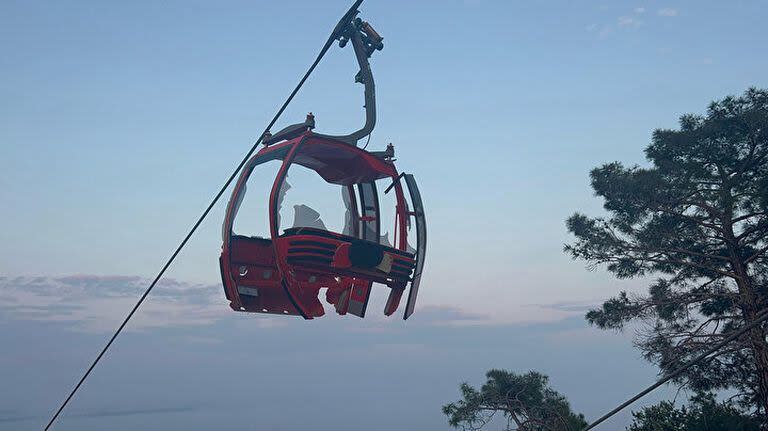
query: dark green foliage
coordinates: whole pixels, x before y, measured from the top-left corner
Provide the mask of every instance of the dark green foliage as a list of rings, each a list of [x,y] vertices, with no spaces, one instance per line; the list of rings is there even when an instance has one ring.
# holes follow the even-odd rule
[[[673,403],[665,401],[633,413],[634,421],[627,431],[757,431],[761,428],[758,420],[746,414],[730,403],[726,402],[717,402],[713,394],[700,394],[693,397],[687,407],[676,408]]]
[[[564,248],[573,258],[587,261],[591,267],[604,266],[618,278],[654,277],[645,296],[621,293],[585,315],[590,323],[604,329],[622,330],[629,322],[643,322],[646,328],[639,333],[636,343],[648,360],[656,363],[664,373],[675,369],[756,317],[760,311],[768,308],[768,105],[768,90],[749,89],[742,97],[729,97],[712,103],[705,116],[687,115],[680,118],[680,130],[656,130],[646,152],[649,167],[625,166],[617,162],[606,164],[591,171],[591,183],[596,195],[604,199],[605,217],[589,217],[578,212],[567,220],[567,227],[576,240]],[[768,344],[765,340],[766,327],[756,329],[712,359],[692,368],[675,381],[700,391],[735,389],[742,405],[752,407],[756,413],[764,413],[768,404]]]
[[[494,369],[486,372],[487,382],[478,390],[466,383],[460,386],[463,399],[443,406],[443,413],[449,417],[449,423],[452,427],[464,430],[479,430],[489,423],[496,415],[502,416],[506,424],[506,430],[531,431],[575,431],[581,429],[587,425],[582,414],[573,414],[565,397],[549,387],[547,376],[532,371],[525,374],[518,374],[503,370]]]

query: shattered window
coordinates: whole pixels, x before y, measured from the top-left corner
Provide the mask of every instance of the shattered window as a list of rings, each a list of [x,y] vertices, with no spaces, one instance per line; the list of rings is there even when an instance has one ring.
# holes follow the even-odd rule
[[[289,169],[285,178],[279,204],[279,230],[282,234],[286,229],[306,227],[325,230],[343,234],[351,231],[350,201],[345,202],[346,186],[327,183],[319,174],[312,170],[294,163]]]

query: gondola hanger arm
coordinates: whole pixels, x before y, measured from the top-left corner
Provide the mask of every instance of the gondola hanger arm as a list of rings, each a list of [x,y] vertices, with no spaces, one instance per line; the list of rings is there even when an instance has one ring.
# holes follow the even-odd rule
[[[376,109],[375,84],[372,71],[368,60],[375,51],[383,49],[383,37],[367,22],[356,16],[359,12],[354,6],[338,23],[332,34],[333,40],[338,40],[338,44],[342,49],[351,41],[359,69],[355,77],[355,82],[364,84],[364,105],[366,118],[365,123],[361,129],[346,135],[335,135],[315,134],[320,137],[330,138],[356,146],[358,141],[369,135],[375,127],[376,121]],[[272,144],[293,138],[315,127],[315,117],[310,113],[304,122],[287,126],[273,135],[268,130],[264,137],[264,145],[268,146]]]

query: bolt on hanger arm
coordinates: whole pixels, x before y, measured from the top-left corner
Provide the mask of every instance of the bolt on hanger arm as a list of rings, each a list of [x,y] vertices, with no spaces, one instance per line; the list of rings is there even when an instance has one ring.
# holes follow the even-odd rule
[[[375,85],[370,65],[368,60],[374,51],[383,49],[383,39],[370,24],[357,17],[359,11],[355,9],[343,17],[334,31],[335,38],[339,40],[339,46],[343,48],[351,41],[360,70],[355,77],[355,82],[364,84],[364,93],[366,120],[362,128],[350,134],[344,135],[329,135],[317,134],[317,136],[334,139],[356,146],[358,141],[371,133],[375,126],[376,116]],[[273,135],[267,133],[264,138],[264,142],[267,146],[284,140],[291,139],[310,129],[315,127],[314,116],[310,113],[304,122],[288,126]]]

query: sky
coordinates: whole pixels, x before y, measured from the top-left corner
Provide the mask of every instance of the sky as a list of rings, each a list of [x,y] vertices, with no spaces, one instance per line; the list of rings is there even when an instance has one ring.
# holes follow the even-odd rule
[[[439,406],[456,398],[460,381],[480,383],[488,367],[544,371],[579,411],[593,419],[654,378],[657,371],[632,348],[632,333],[603,332],[587,326],[583,312],[621,290],[642,291],[648,280],[619,281],[568,258],[561,249],[570,240],[563,221],[575,211],[600,215],[601,203],[589,189],[588,170],[606,162],[644,163],[643,150],[655,128],[674,128],[681,114],[703,111],[711,100],[767,85],[765,4],[758,1],[551,1],[431,0],[418,2],[366,0],[361,13],[384,37],[385,49],[372,57],[379,114],[370,149],[395,144],[399,167],[418,179],[429,224],[428,257],[414,321],[379,318],[386,291],[377,289],[370,322],[330,315],[312,322],[230,313],[219,284],[220,227],[225,201],[218,204],[168,272],[166,284],[159,287],[73,403],[57,429],[133,429],[140,425],[160,428],[293,429],[314,420],[318,429],[448,429]],[[8,0],[0,3],[0,271],[0,376],[6,389],[0,392],[0,429],[38,429],[84,369],[141,290],[163,264],[308,67],[348,1],[244,2],[33,2]],[[343,133],[363,124],[362,86],[352,83],[356,68],[351,49],[332,48],[274,129],[315,114],[319,133]],[[620,429],[630,419],[626,413],[605,426]]]

